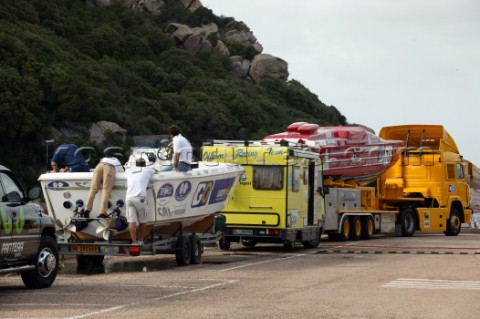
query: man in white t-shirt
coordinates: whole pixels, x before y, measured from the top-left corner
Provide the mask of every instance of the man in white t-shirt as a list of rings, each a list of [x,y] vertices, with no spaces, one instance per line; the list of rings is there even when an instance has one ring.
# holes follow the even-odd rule
[[[93,174],[89,193],[86,204],[86,208],[83,215],[88,219],[93,206],[94,199],[101,186],[102,190],[102,196],[100,204],[99,218],[108,218],[107,211],[109,198],[115,181],[115,176],[117,172],[124,172],[123,168],[119,160],[115,157],[107,154],[107,156],[103,158],[95,168]]]
[[[147,187],[152,176],[157,171],[146,167],[146,161],[142,158],[136,159],[136,166],[126,169],[127,179],[126,210],[127,220],[129,224],[128,227],[132,242],[135,245],[143,245],[143,241],[145,232],[145,226],[147,203]],[[137,223],[139,224],[137,230]]]
[[[192,160],[192,147],[189,141],[184,137],[180,134],[180,130],[178,126],[173,125],[168,128],[168,130],[173,142],[173,170],[179,172],[188,171],[192,168],[190,167]]]

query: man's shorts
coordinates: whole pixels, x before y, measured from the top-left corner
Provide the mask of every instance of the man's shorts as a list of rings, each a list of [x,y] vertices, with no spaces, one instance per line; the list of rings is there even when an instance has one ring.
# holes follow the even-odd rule
[[[127,221],[130,223],[141,223],[141,224],[145,223],[146,217],[147,201],[145,197],[129,197],[127,198],[126,199],[126,211]]]

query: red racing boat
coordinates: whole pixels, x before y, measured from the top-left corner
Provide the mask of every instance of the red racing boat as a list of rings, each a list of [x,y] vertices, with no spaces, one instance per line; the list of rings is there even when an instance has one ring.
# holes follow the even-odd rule
[[[283,140],[305,146],[320,153],[323,165],[323,172],[324,178],[329,177],[335,180],[340,179],[346,181],[353,180],[360,185],[366,185],[372,182],[388,168],[394,164],[399,158],[404,146],[404,141],[398,140],[384,140],[363,128],[359,126],[341,126],[321,127],[316,124],[312,124],[304,122],[297,122],[288,126],[287,131],[282,133],[275,134],[264,137],[263,141],[270,142],[279,143]]]

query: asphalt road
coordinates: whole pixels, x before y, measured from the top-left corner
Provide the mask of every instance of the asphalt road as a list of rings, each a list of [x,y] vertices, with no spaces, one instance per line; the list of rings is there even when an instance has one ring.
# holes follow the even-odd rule
[[[103,267],[92,269],[78,269],[73,258],[64,259],[65,268],[51,288],[42,290],[26,290],[19,276],[0,277],[0,318],[241,318],[476,318],[480,318],[480,234],[464,232],[457,237],[447,237],[442,234],[420,234],[411,238],[379,237],[368,241],[346,242],[330,242],[324,239],[318,248],[307,250],[300,247],[286,253],[281,246],[263,245],[248,249],[235,243],[230,251],[222,251],[214,247],[206,247],[202,264],[178,267],[172,254],[143,257],[107,257]]]

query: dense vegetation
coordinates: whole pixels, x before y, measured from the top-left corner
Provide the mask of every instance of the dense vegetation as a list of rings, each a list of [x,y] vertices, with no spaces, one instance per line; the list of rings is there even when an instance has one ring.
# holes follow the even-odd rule
[[[298,81],[293,80],[286,82],[268,77],[256,84],[232,77],[230,59],[214,52],[192,55],[176,47],[174,41],[164,31],[169,22],[178,22],[196,26],[213,21],[221,28],[234,25],[231,18],[217,17],[208,9],[202,8],[191,14],[179,1],[169,0],[158,17],[117,5],[103,8],[89,6],[83,0],[0,0],[0,113],[2,119],[0,129],[0,163],[16,171],[24,183],[34,184],[41,170],[46,168],[45,140],[51,138],[52,128],[73,130],[78,133],[72,141],[80,145],[96,146],[88,138],[88,130],[93,122],[104,120],[118,123],[129,135],[164,134],[171,123],[177,123],[196,148],[204,141],[211,138],[232,139],[255,139],[271,133],[282,131],[290,123],[297,121],[309,121],[324,125],[346,124],[346,120],[335,107],[325,105]],[[248,58],[252,53],[252,49],[239,46],[232,49]]]

